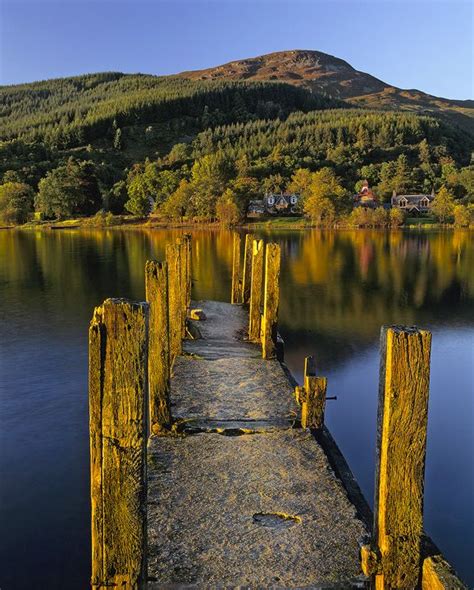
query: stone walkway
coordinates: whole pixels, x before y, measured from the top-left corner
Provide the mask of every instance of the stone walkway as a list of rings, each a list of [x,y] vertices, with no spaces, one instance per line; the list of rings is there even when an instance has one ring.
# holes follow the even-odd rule
[[[341,482],[332,471],[325,453],[310,433],[293,427],[297,409],[293,396],[293,388],[279,362],[262,360],[259,347],[241,340],[246,328],[247,312],[239,306],[215,302],[199,303],[208,319],[198,323],[203,339],[185,342],[185,353],[176,360],[172,382],[172,410],[175,417],[185,421],[185,435],[173,437],[153,437],[149,444],[149,494],[148,498],[149,576],[151,588],[347,588],[364,586],[360,570],[359,547],[367,533]]]

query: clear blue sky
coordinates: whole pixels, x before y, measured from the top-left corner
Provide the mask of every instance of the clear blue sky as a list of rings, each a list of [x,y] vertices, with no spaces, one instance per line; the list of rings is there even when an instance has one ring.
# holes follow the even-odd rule
[[[0,84],[9,84],[98,71],[116,71],[164,74],[212,66],[232,60],[285,49],[317,49],[345,59],[355,67],[401,88],[415,88],[449,98],[474,98],[473,81],[473,6],[469,0],[375,0],[368,2],[333,0],[166,0],[133,1],[97,0],[93,1],[61,0],[53,2],[42,0],[0,0]]]

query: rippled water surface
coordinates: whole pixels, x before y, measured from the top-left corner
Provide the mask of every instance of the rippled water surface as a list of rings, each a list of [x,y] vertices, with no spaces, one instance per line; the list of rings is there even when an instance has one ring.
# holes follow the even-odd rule
[[[474,249],[470,232],[280,232],[268,236],[282,245],[280,328],[286,343],[286,361],[300,379],[305,355],[315,353],[320,373],[329,376],[329,395],[337,395],[337,401],[328,401],[327,422],[369,501],[373,494],[379,335],[381,324],[416,324],[433,331],[429,433],[426,473],[425,516],[426,529],[467,582],[474,585],[474,513],[473,433]],[[87,327],[94,306],[109,296],[144,298],[143,269],[147,258],[163,259],[165,244],[179,232],[106,230],[97,231],[0,231],[0,343],[0,589],[9,590],[32,588],[83,590],[89,586],[89,480],[87,392]],[[193,233],[194,298],[229,300],[232,235],[228,232],[197,231]]]

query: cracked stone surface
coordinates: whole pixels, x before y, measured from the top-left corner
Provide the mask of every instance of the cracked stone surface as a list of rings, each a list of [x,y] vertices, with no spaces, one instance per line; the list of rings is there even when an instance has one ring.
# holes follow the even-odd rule
[[[149,444],[149,471],[148,512],[150,588],[194,587],[199,588],[314,588],[329,584],[352,586],[361,580],[359,547],[367,533],[341,483],[330,468],[326,455],[309,432],[290,428],[290,419],[297,413],[291,386],[278,361],[262,361],[258,346],[241,341],[246,325],[246,311],[239,306],[214,302],[199,302],[208,319],[198,323],[204,339],[185,343],[186,355],[177,359],[172,380],[173,415],[202,422],[260,420],[259,431],[235,436],[207,432],[170,437],[151,437]],[[267,421],[270,427],[260,427]],[[282,425],[274,427],[277,419]]]

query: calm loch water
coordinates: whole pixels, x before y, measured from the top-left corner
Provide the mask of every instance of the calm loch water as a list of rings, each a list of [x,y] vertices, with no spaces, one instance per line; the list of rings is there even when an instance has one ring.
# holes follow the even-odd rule
[[[425,518],[427,530],[467,582],[474,585],[474,507],[474,472],[472,460],[474,445],[473,359],[474,343],[474,247],[470,232],[313,232],[271,233],[282,246],[280,329],[286,344],[286,361],[300,379],[305,355],[315,353],[320,373],[329,376],[329,395],[337,395],[337,401],[328,401],[327,422],[370,502],[373,492],[378,366],[378,338],[382,323],[416,324],[433,331],[429,433],[426,473]],[[0,231],[0,524],[0,589],[87,589],[89,576],[89,485],[87,383],[87,329],[93,307],[109,296],[121,296],[139,299],[144,298],[143,269],[147,258],[163,259],[165,244],[179,233],[171,231],[68,231],[53,232]],[[193,233],[194,298],[230,299],[231,233],[197,231]]]

